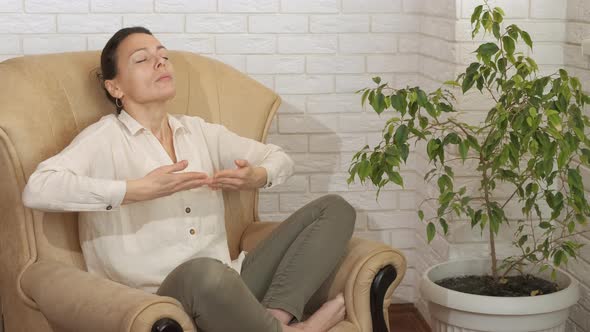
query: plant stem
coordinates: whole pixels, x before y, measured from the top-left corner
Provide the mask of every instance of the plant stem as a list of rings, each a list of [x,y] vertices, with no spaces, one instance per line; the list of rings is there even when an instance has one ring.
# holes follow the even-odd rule
[[[484,198],[488,217],[489,229],[490,251],[491,258],[492,262],[492,266],[491,268],[494,281],[497,283],[498,279],[497,258],[495,244],[494,233],[492,225],[490,204],[489,181],[488,173],[487,173],[489,166],[485,161],[484,154],[484,150],[488,140],[493,132],[492,129],[487,135],[481,147],[480,154],[480,165],[482,165],[482,184],[484,192]]]
[[[494,281],[497,283],[498,279],[497,258],[496,253],[494,233],[492,225],[490,205],[489,196],[488,182],[487,167],[484,167],[483,173],[484,185],[484,194],[486,205],[487,214],[488,214],[490,249],[490,253],[492,262],[492,266],[491,268]]]

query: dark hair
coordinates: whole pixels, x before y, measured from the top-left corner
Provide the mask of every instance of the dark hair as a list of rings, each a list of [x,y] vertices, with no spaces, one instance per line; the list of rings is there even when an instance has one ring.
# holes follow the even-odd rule
[[[100,62],[100,72],[98,73],[98,77],[101,82],[107,98],[115,105],[117,114],[121,113],[122,108],[116,105],[116,101],[114,97],[110,95],[110,94],[104,85],[104,81],[112,79],[117,75],[117,60],[116,53],[119,46],[123,40],[131,34],[138,33],[153,35],[147,28],[139,26],[129,27],[118,30],[108,41],[102,50]]]

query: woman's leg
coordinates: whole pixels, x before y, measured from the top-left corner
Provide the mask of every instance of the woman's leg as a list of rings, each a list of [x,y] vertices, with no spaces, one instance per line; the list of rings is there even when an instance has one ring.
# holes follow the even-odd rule
[[[292,328],[284,328],[281,323],[266,310],[253,295],[235,270],[215,259],[202,257],[190,260],[178,266],[167,276],[157,291],[158,295],[169,296],[178,300],[196,324],[198,331],[211,332],[234,331],[258,331],[262,332],[299,331]]]
[[[325,195],[309,203],[295,212],[284,221],[244,259],[241,274],[242,278],[254,295],[265,307],[284,310],[300,321],[302,317],[304,306],[337,265],[346,252],[346,247],[353,233],[356,214],[354,208],[339,195]]]

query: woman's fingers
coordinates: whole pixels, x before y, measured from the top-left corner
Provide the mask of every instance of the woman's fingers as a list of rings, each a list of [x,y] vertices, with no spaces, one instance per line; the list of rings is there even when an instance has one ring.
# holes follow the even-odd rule
[[[233,169],[231,170],[226,170],[218,171],[214,176],[215,179],[222,178],[240,178],[244,176],[244,172],[242,170],[238,169]]]
[[[223,185],[242,186],[245,182],[243,179],[239,178],[220,178],[218,179],[213,179],[211,182],[212,185]]]
[[[231,190],[238,191],[242,188],[234,185],[224,184],[220,184],[218,185],[209,185],[209,186],[212,190],[216,190],[220,189],[225,190]]]
[[[184,169],[188,166],[188,162],[187,160],[183,160],[176,163],[159,167],[153,170],[152,172],[156,172],[159,171],[163,173],[170,173],[180,171]]]
[[[181,173],[169,174],[178,181],[181,182],[196,180],[206,179],[208,178],[208,174],[200,172],[182,172],[184,173]]]
[[[198,188],[208,184],[208,180],[196,179],[197,180],[186,181],[175,187],[174,192]]]

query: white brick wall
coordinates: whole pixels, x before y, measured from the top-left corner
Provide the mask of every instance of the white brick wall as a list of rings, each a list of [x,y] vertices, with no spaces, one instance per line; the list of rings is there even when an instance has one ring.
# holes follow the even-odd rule
[[[295,175],[282,186],[261,193],[260,212],[263,220],[283,220],[294,211],[316,197],[329,193],[340,193],[357,208],[356,235],[402,248],[408,257],[410,270],[393,299],[398,302],[415,301],[421,310],[426,310],[416,287],[422,272],[430,265],[484,246],[468,247],[456,244],[457,236],[448,241],[438,236],[430,247],[425,244],[424,229],[416,220],[415,210],[428,188],[422,184],[425,159],[421,156],[412,159],[404,172],[406,187],[402,189],[392,186],[382,191],[379,201],[375,200],[376,189],[371,185],[346,184],[347,170],[353,153],[364,145],[377,143],[386,115],[382,117],[360,107],[360,96],[353,92],[372,84],[371,77],[378,75],[395,87],[419,84],[428,89],[439,87],[439,82],[453,77],[459,68],[472,59],[474,46],[471,40],[468,19],[475,0],[129,0],[0,0],[0,60],[27,54],[85,50],[100,50],[114,31],[125,26],[140,24],[150,28],[168,48],[195,52],[216,58],[246,73],[280,94],[284,101],[272,125],[268,140],[285,148],[296,162]],[[590,59],[579,54],[579,42],[590,35],[590,0],[554,0],[497,0],[513,20],[529,29],[536,43],[535,55],[539,63],[551,69],[564,63],[590,86]],[[590,253],[585,252],[581,265],[571,269],[585,284],[583,298],[573,314],[569,330],[589,332],[590,286],[582,274],[589,269]],[[475,96],[460,99],[467,109],[475,111],[482,109],[481,99]]]
[[[529,31],[535,43],[534,51],[532,55],[540,65],[542,72],[553,72],[556,68],[566,66],[568,70],[581,78],[590,91],[590,58],[581,56],[579,46],[581,39],[590,38],[590,0],[498,0],[491,3],[502,7],[508,15],[508,22],[514,22]],[[413,5],[412,11],[421,14],[420,29],[422,35],[418,45],[412,46],[416,41],[408,41],[409,48],[419,47],[419,70],[423,85],[437,87],[433,82],[445,80],[453,76],[474,58],[471,52],[475,49],[471,36],[469,19],[472,9],[480,2],[472,0],[456,0],[446,1],[446,5],[437,0],[423,0],[420,5]],[[419,276],[428,266],[444,260],[470,256],[488,256],[489,249],[484,242],[477,242],[478,236],[465,227],[453,224],[451,237],[445,238],[437,236],[430,247],[426,245],[423,226],[416,233],[417,249],[415,268],[417,273],[416,286],[419,281]],[[590,332],[590,281],[587,277],[590,271],[590,252],[584,251],[578,261],[570,266],[570,270],[582,284],[582,298],[571,314],[567,331]],[[481,118],[481,110],[485,111],[488,102],[477,93],[459,98],[459,108],[470,111],[466,120]],[[419,186],[414,198],[419,202],[430,191],[428,186]],[[420,298],[419,292],[415,290],[418,308],[427,316],[425,304]],[[502,252],[506,252],[512,248],[503,242],[498,249]],[[426,172],[422,167],[417,167],[418,179]],[[416,162],[418,166],[425,163],[425,159],[422,155]],[[424,208],[426,214],[437,207],[433,206]],[[509,232],[503,232],[502,238],[510,238]],[[448,15],[439,15],[442,9]],[[477,241],[470,243],[465,241]]]
[[[552,10],[542,10],[536,11],[541,15],[547,15],[548,18],[556,15],[560,17],[565,14],[567,18],[566,31],[566,39],[565,50],[563,54],[565,66],[570,73],[579,77],[587,92],[590,92],[590,57],[581,55],[580,41],[583,39],[590,39],[590,0],[567,0],[567,6],[558,7],[554,5],[548,5]],[[577,239],[586,244],[578,260],[570,263],[569,270],[580,282],[582,291],[580,300],[570,315],[570,323],[568,327],[568,331],[577,332],[586,332],[590,331],[590,277],[590,234]],[[590,174],[590,170],[584,169],[584,181]],[[586,191],[590,191],[589,183],[585,180]],[[551,2],[546,0],[541,2]]]
[[[371,77],[378,75],[393,85],[416,81],[419,64],[416,54],[418,50],[419,15],[409,13],[410,4],[402,4],[402,0],[140,0],[121,1],[108,0],[0,0],[0,60],[22,55],[67,51],[100,50],[114,32],[123,27],[135,25],[147,26],[168,48],[191,51],[213,57],[227,63],[244,72],[281,94],[284,102],[272,124],[268,141],[284,147],[296,162],[296,173],[285,185],[262,192],[260,202],[260,211],[264,220],[282,220],[312,199],[328,193],[340,193],[358,209],[356,229],[359,236],[379,240],[402,249],[410,255],[415,255],[413,235],[415,214],[412,207],[415,202],[413,171],[407,171],[407,189],[387,188],[376,202],[376,188],[358,183],[346,185],[347,171],[353,153],[368,142],[375,143],[386,119],[360,107],[360,95],[353,93],[358,89],[372,85]],[[395,296],[396,301],[414,301],[414,264],[410,261],[411,271]]]

